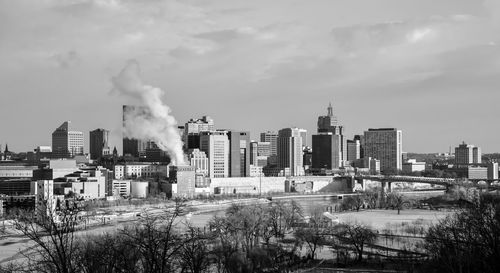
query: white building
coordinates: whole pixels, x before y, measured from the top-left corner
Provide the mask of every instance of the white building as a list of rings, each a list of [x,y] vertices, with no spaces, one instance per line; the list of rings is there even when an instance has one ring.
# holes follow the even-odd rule
[[[229,151],[230,153],[229,141],[227,131],[213,131],[209,132],[200,132],[200,150],[206,153],[208,157],[209,165],[209,177],[213,178],[228,177],[229,175]]]
[[[278,168],[282,170],[289,168],[290,170],[290,175],[297,176],[304,175],[303,160],[302,138],[301,133],[301,129],[297,128],[284,128],[278,132],[277,146],[278,152]]]
[[[143,163],[135,162],[133,163],[128,163],[125,165],[115,165],[114,173],[115,175],[115,179],[134,178],[149,178],[159,176],[168,176],[168,165],[163,165],[152,163]]]
[[[83,132],[77,131],[72,131],[69,126],[70,122],[66,121],[60,126],[52,133],[52,154],[54,158],[67,158],[82,154],[84,153],[84,137]]]
[[[130,196],[131,190],[131,180],[113,180],[112,183],[113,191],[113,195],[116,196]]]
[[[197,173],[201,173],[205,175],[206,176],[208,176],[209,172],[209,161],[207,156],[205,152],[201,151],[198,149],[193,149],[189,155],[189,158],[191,166],[195,167]]]
[[[424,162],[418,162],[414,159],[411,159],[406,162],[402,164],[402,168],[403,172],[411,173],[412,172],[420,172],[425,171],[426,165],[426,163]]]
[[[265,176],[263,172],[263,167],[261,166],[254,165],[250,165],[250,177],[258,177]]]
[[[54,216],[56,204],[56,199],[54,196],[54,186],[52,180],[41,180],[37,181],[33,181],[31,184],[31,194],[35,196],[35,211],[36,217],[45,216]]]
[[[145,198],[148,196],[149,182],[145,181],[131,181],[130,184],[130,196],[134,198]]]

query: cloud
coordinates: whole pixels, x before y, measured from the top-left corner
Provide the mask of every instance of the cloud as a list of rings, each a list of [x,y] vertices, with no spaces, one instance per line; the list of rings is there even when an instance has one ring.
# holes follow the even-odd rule
[[[411,43],[416,43],[428,38],[433,35],[433,30],[430,28],[422,28],[420,29],[416,29],[414,30],[406,36],[408,41]]]
[[[77,66],[81,63],[81,61],[80,57],[76,51],[69,51],[67,52],[55,54],[49,58],[50,61],[54,63],[57,67],[64,69],[66,69]]]

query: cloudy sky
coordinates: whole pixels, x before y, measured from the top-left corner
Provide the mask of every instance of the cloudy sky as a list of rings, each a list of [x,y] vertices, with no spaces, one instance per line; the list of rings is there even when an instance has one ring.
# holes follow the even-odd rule
[[[404,150],[410,152],[444,152],[463,140],[481,146],[484,152],[500,151],[500,133],[498,107],[500,97],[500,1],[496,0],[251,0],[142,0],[0,0],[0,143],[16,151],[30,150],[39,145],[51,145],[51,132],[65,120],[71,120],[74,128],[86,132],[102,126],[112,131],[111,143],[121,151],[121,104],[134,103],[113,93],[111,80],[131,58],[140,63],[144,82],[165,90],[163,101],[171,107],[173,114],[181,125],[190,118],[208,115],[214,119],[218,128],[249,129],[255,139],[259,132],[293,126],[302,127],[314,133],[318,115],[325,114],[328,102],[332,101],[336,114],[345,126],[349,137],[369,128],[396,127],[404,131]]]

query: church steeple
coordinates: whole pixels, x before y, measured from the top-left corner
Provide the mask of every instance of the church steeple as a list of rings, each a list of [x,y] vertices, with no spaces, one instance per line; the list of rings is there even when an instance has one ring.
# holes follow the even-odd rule
[[[329,103],[328,112],[328,116],[331,116],[329,117],[333,116],[333,108],[331,102]]]

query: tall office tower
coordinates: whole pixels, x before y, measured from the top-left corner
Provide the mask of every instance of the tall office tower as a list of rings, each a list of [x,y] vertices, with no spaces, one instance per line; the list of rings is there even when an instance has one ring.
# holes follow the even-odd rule
[[[277,143],[278,133],[270,131],[266,131],[268,132],[261,133],[260,137],[260,141],[263,142],[269,142],[270,144],[270,152],[271,152],[270,156],[277,155]]]
[[[84,148],[84,137],[83,132],[75,131],[71,131],[69,126],[70,122],[66,121],[60,126],[52,133],[52,154],[54,158],[67,158],[83,154]]]
[[[228,131],[228,137],[230,144],[229,174],[230,177],[246,177],[250,176],[250,132],[234,131]]]
[[[358,158],[364,158],[364,148],[365,144],[364,139],[364,135],[354,135],[354,140],[359,140],[360,146],[360,157]]]
[[[277,145],[277,151],[278,153],[277,158],[278,168],[285,171],[286,174],[288,168],[290,176],[297,176],[304,175],[303,161],[302,138],[300,134],[300,130],[297,128],[286,128],[282,129],[278,132]]]
[[[402,170],[402,131],[395,128],[382,128],[378,129],[370,129],[364,132],[365,145],[364,152],[364,158],[371,157],[380,160],[380,169],[382,172],[398,170]]]
[[[499,167],[498,162],[491,162],[487,164],[487,174],[488,180],[498,180],[499,171]]]
[[[206,176],[208,176],[209,170],[209,163],[208,158],[205,152],[201,151],[198,149],[193,149],[189,154],[189,159],[191,166],[195,167],[196,172],[204,174]]]
[[[312,169],[337,169],[343,166],[342,151],[341,147],[342,141],[342,136],[334,134],[331,132],[324,132],[312,136]]]
[[[258,142],[254,141],[251,141],[250,144],[250,165],[254,165],[255,166],[257,165],[258,147]]]
[[[212,178],[229,177],[229,141],[227,131],[211,131],[209,132],[200,132],[200,150],[206,153],[208,157],[209,163],[209,177]]]
[[[215,129],[214,121],[208,116],[204,116],[200,119],[191,119],[185,123],[183,137],[182,139],[184,143],[184,147],[186,150],[198,148],[200,147],[200,139],[199,137],[201,132],[214,131]]]
[[[109,131],[104,129],[97,129],[90,132],[90,141],[89,145],[90,151],[90,155],[91,159],[96,160],[106,155],[110,155],[110,148],[108,144],[109,135]]]
[[[346,138],[343,134],[344,130],[343,126],[339,124],[338,118],[334,114],[332,106],[330,102],[328,109],[327,107],[328,112],[326,116],[319,116],[317,124],[318,126],[317,130],[318,134],[329,133],[339,137],[334,137],[335,144],[330,148],[334,150],[328,152],[328,154],[335,155],[335,159],[339,154],[339,161],[335,160],[332,163],[331,168],[335,169],[343,166],[345,161],[347,160],[347,143]],[[318,143],[321,138],[318,138],[316,142],[316,146],[318,145],[322,146]],[[313,158],[314,156],[314,148],[313,146]],[[315,165],[313,161],[313,168],[315,168]],[[340,145],[336,145],[337,142]],[[327,145],[326,143],[322,145]],[[326,137],[323,137],[324,140]]]
[[[123,155],[129,155],[135,157],[145,156],[147,144],[147,141],[126,137],[124,134],[123,139]],[[123,105],[122,111],[123,125],[123,132],[125,132],[125,123],[127,116],[131,113],[138,112],[147,115],[148,111],[146,107],[141,106]]]
[[[329,132],[330,132],[337,135],[343,135],[343,131],[344,129],[342,125],[339,125],[338,118],[334,114],[332,106],[330,102],[328,109],[328,114],[325,116],[319,116],[317,126],[318,124],[318,133]]]
[[[302,143],[303,147],[304,147],[308,146],[307,135],[307,130],[305,129],[299,129],[300,134],[302,138]]]
[[[460,166],[472,164],[479,164],[482,162],[481,159],[481,150],[480,148],[473,145],[469,145],[464,142],[455,148],[455,165]]]
[[[360,141],[355,139],[353,140],[347,140],[347,160],[351,162],[353,161],[361,158],[360,155],[360,146],[361,148]]]
[[[476,164],[480,164],[482,163],[482,159],[481,148],[476,146],[476,147],[473,148],[473,163]]]

